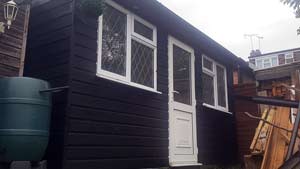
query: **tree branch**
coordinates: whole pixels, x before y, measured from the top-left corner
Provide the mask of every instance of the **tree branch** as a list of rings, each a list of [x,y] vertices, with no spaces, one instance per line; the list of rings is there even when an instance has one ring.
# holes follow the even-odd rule
[[[291,132],[293,131],[279,126],[268,121],[259,117],[254,116],[247,112],[244,112],[247,116],[253,119],[260,120],[276,128],[283,130],[287,132]]]

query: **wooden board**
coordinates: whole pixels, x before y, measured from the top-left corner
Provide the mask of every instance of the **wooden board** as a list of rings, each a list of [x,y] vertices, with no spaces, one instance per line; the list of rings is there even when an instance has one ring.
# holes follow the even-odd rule
[[[261,121],[260,121],[255,133],[255,135],[250,147],[250,150],[253,151],[258,150],[258,149],[262,150],[261,148],[257,148],[257,144],[260,142],[259,139],[260,135],[262,131],[262,129],[264,126],[265,122]],[[262,119],[266,119],[269,114],[269,109],[265,109],[264,113],[263,111]]]
[[[9,76],[22,76],[23,74],[23,63],[25,58],[25,54],[27,37],[27,32],[29,17],[30,7],[29,5],[21,6],[16,19],[12,24],[11,28],[10,29],[6,29],[4,34],[0,34],[0,77]],[[3,8],[0,8],[0,21],[4,20],[3,17]],[[0,6],[2,6],[2,3],[7,2],[6,0],[0,0]]]
[[[282,131],[283,130],[276,128],[272,127],[271,126],[272,130],[269,136],[267,145],[266,146],[266,150],[264,155],[264,159],[262,164],[261,169],[278,169],[284,162],[288,146],[287,145],[287,140],[285,136],[283,136],[283,134],[287,136],[290,135],[286,132]],[[281,127],[288,129],[289,129],[290,125],[290,108],[288,108],[278,107],[274,115],[274,124]]]
[[[240,161],[244,161],[245,160],[244,155],[250,154],[250,150],[249,148],[253,139],[255,132],[256,129],[258,125],[259,121],[250,118],[243,112],[247,112],[255,116],[259,116],[260,117],[261,115],[258,108],[259,107],[257,104],[247,101],[236,99],[235,102],[235,109],[236,131],[237,138],[238,144],[238,153]],[[234,88],[234,92],[236,95],[249,96],[255,96],[256,94],[256,86],[255,82],[250,84],[243,84],[235,85]]]
[[[272,130],[271,125],[268,124],[264,122],[260,121],[259,127],[257,129],[256,137],[254,137],[253,143],[250,148],[253,151],[251,152],[256,154],[259,153],[264,153],[266,149],[266,146]],[[271,110],[268,109],[265,111],[262,118],[266,120],[271,123],[275,122],[274,121],[274,118],[275,112],[274,108],[269,109]]]

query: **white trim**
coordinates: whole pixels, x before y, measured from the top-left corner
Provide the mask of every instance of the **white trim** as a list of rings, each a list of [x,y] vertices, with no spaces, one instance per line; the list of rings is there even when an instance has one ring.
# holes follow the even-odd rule
[[[214,60],[203,54],[202,57],[202,72],[209,76],[210,76],[213,78],[214,98],[214,105],[212,105],[205,103],[204,104],[210,107],[220,111],[227,112],[229,111],[228,104],[228,90],[227,71],[226,67],[218,63]],[[226,107],[223,107],[219,105],[218,100],[218,91],[217,85],[218,87],[217,80],[217,66],[218,66],[224,69],[224,73],[225,89],[225,97]],[[204,67],[203,63],[203,59],[206,59],[212,62],[213,70],[213,71],[210,70]]]
[[[142,85],[138,84],[133,82],[123,81],[117,78],[112,78],[111,76],[107,76],[102,74],[98,74],[97,72],[96,76],[99,77],[110,80],[116,82],[124,84],[130,86],[137,88],[143,89],[145,90],[159,94],[162,94],[162,92],[155,90],[152,88]]]
[[[216,62],[216,64],[215,62],[216,66],[218,66],[224,69],[224,79],[225,83],[224,81],[225,87],[225,99],[226,99],[225,101],[226,107],[223,107],[218,104],[218,98],[217,101],[217,108],[224,111],[228,111],[228,89],[227,82],[228,84],[227,77],[227,71],[226,67],[225,67],[222,65]],[[216,71],[216,80],[217,78],[217,69]],[[217,90],[216,93],[218,93]],[[217,84],[217,79],[216,82]]]
[[[211,59],[205,55],[203,55],[202,62],[202,69],[208,73],[214,75],[215,74],[214,65],[214,60]],[[204,62],[203,59],[205,59],[211,62],[212,62],[212,68],[213,70],[208,69],[204,66]]]
[[[162,93],[157,91],[157,31],[156,27],[143,19],[135,15],[121,6],[111,0],[105,0],[105,2],[117,10],[123,13],[127,17],[126,30],[127,30],[126,35],[126,69],[125,76],[120,75],[115,73],[104,70],[101,68],[102,58],[102,39],[103,15],[99,16],[98,37],[98,41],[97,72],[97,76],[132,86],[157,93]],[[132,46],[132,40],[134,40],[141,44],[153,49],[154,54],[153,59],[154,64],[153,71],[153,88],[151,87],[145,86],[141,84],[135,83],[131,81],[131,70],[132,54],[131,50]],[[134,32],[134,19],[140,22],[146,26],[153,29],[153,41],[150,40]]]
[[[224,112],[225,113],[233,115],[233,113],[228,111],[219,109],[215,107],[205,103],[201,104],[205,107],[210,108],[215,110]]]
[[[292,53],[286,53],[285,56],[285,64],[291,64],[287,62],[288,59],[292,59],[292,62],[291,63],[295,62],[294,55],[293,51]]]
[[[126,39],[127,37],[126,44],[126,53],[127,51],[126,56],[127,61],[126,64],[126,73],[127,77],[126,78],[128,82],[131,82],[131,58],[132,56],[131,51],[132,47],[131,49],[132,42],[131,39],[131,30],[132,28],[130,23],[132,22],[132,15],[131,17],[129,13],[127,15],[127,34]]]
[[[197,139],[196,110],[195,79],[195,58],[194,49],[185,44],[171,36],[169,36],[168,39],[168,52],[169,74],[168,76],[169,80],[169,162],[170,166],[188,166],[197,165],[198,163],[198,154]],[[191,53],[191,85],[192,92],[191,90],[192,100],[192,105],[187,108],[190,109],[192,108],[193,113],[192,116],[193,120],[192,124],[193,128],[193,146],[194,154],[190,160],[176,160],[176,156],[174,152],[175,142],[174,138],[175,138],[174,134],[172,131],[175,127],[173,123],[174,122],[174,118],[173,111],[175,107],[178,107],[178,105],[182,106],[183,104],[176,102],[177,106],[174,105],[174,96],[173,75],[173,46],[174,44],[179,47]],[[188,105],[184,105],[184,107],[186,107]]]
[[[175,167],[183,167],[196,166],[200,166],[204,165],[201,163],[197,163],[190,162],[186,163],[181,163],[177,164],[179,163],[174,163],[170,164],[170,166]]]

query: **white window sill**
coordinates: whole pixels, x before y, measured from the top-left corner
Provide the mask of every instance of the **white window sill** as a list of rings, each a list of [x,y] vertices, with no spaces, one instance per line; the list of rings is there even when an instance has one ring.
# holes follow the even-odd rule
[[[182,167],[197,166],[201,166],[204,164],[200,163],[196,163],[190,162],[192,163],[171,163],[170,166],[175,167]]]
[[[97,73],[96,76],[102,78],[110,80],[116,82],[130,86],[141,89],[154,93],[158,94],[162,94],[162,92],[160,92],[152,88],[137,84],[136,83],[123,81],[118,79],[107,76]]]
[[[218,108],[214,106],[204,103],[203,102],[203,106],[208,108],[223,112],[228,114],[233,115],[233,113],[228,111],[228,110]]]

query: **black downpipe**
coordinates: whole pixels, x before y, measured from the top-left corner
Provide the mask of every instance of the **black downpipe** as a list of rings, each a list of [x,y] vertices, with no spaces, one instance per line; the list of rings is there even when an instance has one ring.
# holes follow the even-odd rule
[[[251,101],[258,104],[263,104],[276,106],[285,107],[298,108],[299,106],[299,102],[291,100],[286,100],[275,98],[266,97],[260,96],[248,97],[250,96],[242,96],[236,95],[235,97],[238,99],[246,100],[247,101]]]

